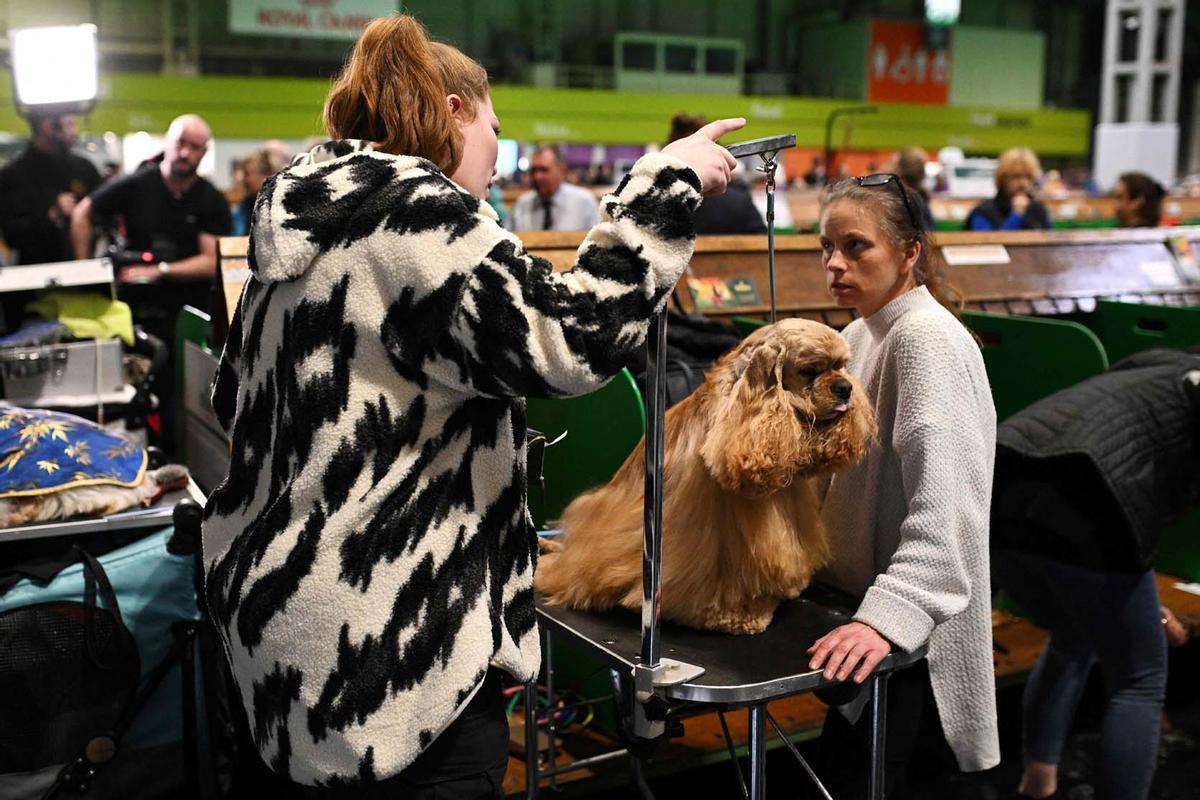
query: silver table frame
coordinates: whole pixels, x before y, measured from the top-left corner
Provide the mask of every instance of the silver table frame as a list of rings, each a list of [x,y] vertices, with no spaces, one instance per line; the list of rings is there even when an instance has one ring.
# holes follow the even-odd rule
[[[662,502],[664,450],[666,313],[664,308],[650,324],[647,339],[647,405],[645,447],[643,586],[640,647],[637,659],[626,658],[556,618],[555,609],[537,608],[545,639],[546,689],[552,698],[554,687],[552,649],[554,633],[569,637],[611,668],[633,677],[633,723],[635,735],[648,739],[663,734],[664,723],[646,718],[645,703],[653,698],[748,708],[750,772],[748,800],[766,800],[765,774],[767,701],[840,684],[824,680],[820,671],[805,670],[752,684],[713,686],[696,682],[705,667],[663,659],[659,615],[662,557]],[[868,783],[870,800],[884,800],[884,780],[887,682],[890,672],[912,664],[925,655],[923,650],[911,653],[893,652],[879,664],[868,681],[871,698],[871,759]],[[525,686],[526,797],[536,799],[541,777],[549,777],[553,789],[556,776],[625,755],[625,749],[575,761],[561,768],[555,765],[554,713],[547,717],[549,769],[539,768],[536,690],[536,676]],[[774,246],[774,178],[779,150],[795,145],[795,137],[787,134],[731,147],[738,156],[759,155],[762,161],[759,171],[766,173],[768,252],[771,322],[776,322]],[[798,758],[799,754],[772,719],[772,726]]]
[[[206,500],[198,485],[189,477],[187,486],[163,494],[153,505],[144,508],[138,507],[106,516],[80,517],[63,520],[56,520],[0,529],[0,544],[23,540],[79,535],[104,531],[125,531],[143,528],[161,527],[172,523],[174,509],[177,503],[185,499],[192,499],[203,507]]]

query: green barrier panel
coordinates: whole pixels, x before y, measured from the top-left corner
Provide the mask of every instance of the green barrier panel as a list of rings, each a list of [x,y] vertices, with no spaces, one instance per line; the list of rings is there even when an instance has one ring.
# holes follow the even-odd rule
[[[169,433],[175,437],[177,453],[183,464],[187,462],[187,458],[184,433],[185,416],[183,412],[184,388],[184,377],[183,362],[184,342],[190,341],[210,353],[211,325],[210,315],[189,305],[185,305],[176,319],[174,348],[175,358],[175,400],[177,412],[175,416],[175,430]]]
[[[1108,363],[1104,348],[1094,333],[1078,323],[1017,316],[997,315],[963,310],[962,320],[982,340],[982,352],[999,421],[1024,408],[1035,401],[1107,369]]]
[[[1193,582],[1200,582],[1200,509],[1194,509],[1188,516],[1168,527],[1160,534],[1158,554],[1155,563],[1155,570]]]
[[[545,487],[536,486],[537,476],[530,475],[529,502],[531,516],[539,530],[557,518],[571,499],[586,490],[609,480],[641,439],[645,430],[645,407],[637,384],[628,370],[623,370],[605,386],[589,394],[573,398],[549,400],[530,398],[527,403],[528,427],[543,432],[551,442],[565,431],[567,437],[545,450],[543,471]],[[609,670],[580,648],[557,638],[553,647],[556,692],[565,690],[584,698],[602,698],[612,695]],[[615,735],[616,727],[611,701],[593,703],[595,727]]]
[[[605,386],[589,394],[574,398],[547,400],[530,398],[527,403],[527,421],[529,428],[543,432],[551,443],[565,431],[567,435],[562,441],[546,448],[543,469],[545,488],[536,486],[537,476],[530,476],[529,505],[534,524],[541,528],[557,518],[571,499],[586,490],[609,480],[644,435],[645,427],[645,409],[637,384],[628,370],[623,370]]]
[[[743,338],[749,335],[755,330],[768,324],[765,320],[738,316],[732,318],[731,322],[736,333]]]
[[[1200,345],[1200,307],[1175,307],[1107,301],[1101,300],[1092,314],[1081,316],[1079,320],[1096,333],[1113,363],[1134,353],[1153,348],[1182,348]]]

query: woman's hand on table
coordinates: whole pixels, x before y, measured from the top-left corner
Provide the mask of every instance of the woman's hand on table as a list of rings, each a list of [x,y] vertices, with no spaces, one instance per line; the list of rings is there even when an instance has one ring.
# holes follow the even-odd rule
[[[811,657],[809,667],[814,670],[823,668],[823,677],[827,680],[845,681],[858,665],[858,670],[853,675],[854,682],[862,684],[875,668],[891,652],[891,643],[870,626],[860,622],[852,622],[834,629],[816,641],[807,651]]]

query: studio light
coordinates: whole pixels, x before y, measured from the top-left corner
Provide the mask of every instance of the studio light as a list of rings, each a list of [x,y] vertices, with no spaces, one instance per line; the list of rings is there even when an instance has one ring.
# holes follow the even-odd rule
[[[925,0],[925,15],[927,24],[934,26],[952,26],[957,24],[961,10],[961,0]]]
[[[98,68],[95,24],[31,28],[9,30],[9,36],[15,99],[18,112],[24,115],[34,112],[82,113],[91,109],[97,98]]]

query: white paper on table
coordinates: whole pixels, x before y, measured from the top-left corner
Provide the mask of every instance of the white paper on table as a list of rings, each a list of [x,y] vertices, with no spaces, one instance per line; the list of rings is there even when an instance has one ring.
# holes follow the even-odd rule
[[[1175,287],[1180,281],[1173,262],[1165,260],[1143,261],[1140,267],[1142,273],[1154,287]]]
[[[987,244],[985,245],[947,245],[942,247],[942,254],[950,266],[1008,264],[1011,260],[1005,246],[997,244]]]

